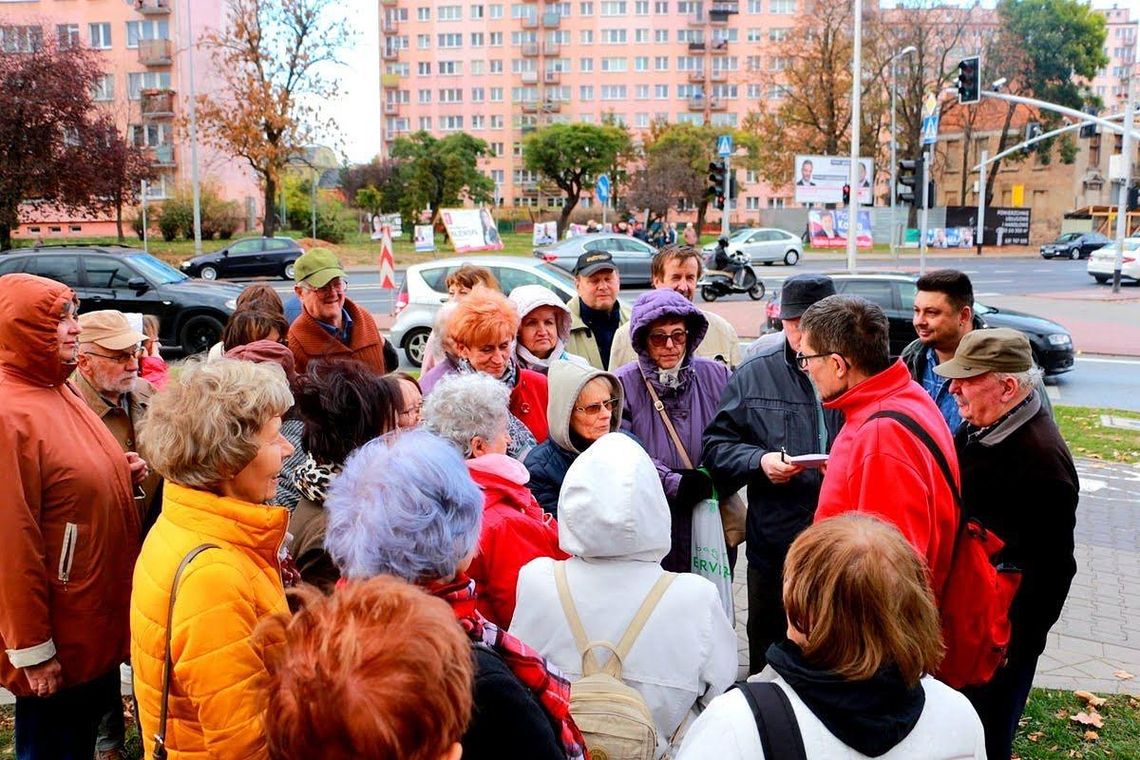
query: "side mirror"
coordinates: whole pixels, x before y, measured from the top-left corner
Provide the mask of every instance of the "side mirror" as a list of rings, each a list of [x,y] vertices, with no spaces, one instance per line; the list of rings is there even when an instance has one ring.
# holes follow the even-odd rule
[[[224,258],[228,257],[229,253],[228,249],[223,249],[220,253],[223,258]]]
[[[129,279],[127,285],[139,295],[149,290],[151,286],[145,278],[137,276]]]

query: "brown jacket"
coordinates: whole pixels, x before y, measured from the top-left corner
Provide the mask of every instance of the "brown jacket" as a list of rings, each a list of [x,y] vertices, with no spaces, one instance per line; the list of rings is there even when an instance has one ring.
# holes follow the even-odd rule
[[[128,616],[132,571],[140,546],[140,525],[126,459],[118,442],[66,381],[73,367],[59,361],[57,330],[64,305],[76,296],[67,286],[32,275],[11,274],[0,277],[0,416],[0,470],[6,482],[0,493],[0,534],[4,541],[0,564],[0,683],[18,696],[31,695],[27,680],[20,669],[59,658],[65,688],[111,672],[128,655]]]
[[[328,521],[328,517],[323,505],[302,495],[290,516],[289,525],[289,532],[293,537],[291,552],[303,581],[316,586],[326,593],[331,593],[340,577],[339,570],[324,546]]]
[[[294,355],[297,375],[303,374],[310,360],[322,358],[353,359],[364,363],[379,373],[385,373],[384,342],[373,317],[350,300],[346,299],[344,307],[353,323],[350,343],[347,345],[326,331],[316,320],[303,310],[290,327],[288,335],[288,344]]]

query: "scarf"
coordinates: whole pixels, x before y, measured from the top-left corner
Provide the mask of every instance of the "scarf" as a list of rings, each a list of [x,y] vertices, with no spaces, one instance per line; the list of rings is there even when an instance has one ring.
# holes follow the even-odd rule
[[[530,451],[537,445],[537,441],[530,429],[509,410],[507,424],[509,440],[507,451],[507,455],[515,459],[522,461]],[[513,391],[519,380],[519,367],[511,356],[501,377],[497,378]],[[455,362],[460,373],[469,374],[477,372],[467,359],[460,358]]]
[[[586,760],[585,740],[570,715],[570,682],[561,671],[529,646],[484,618],[476,609],[476,590],[474,581],[461,573],[451,581],[428,586],[425,590],[450,604],[459,623],[472,641],[488,646],[502,658],[516,677],[537,699],[556,727],[568,760]]]
[[[304,462],[299,465],[294,473],[294,482],[299,492],[307,499],[317,504],[323,504],[326,498],[328,489],[332,481],[341,470],[341,465],[328,465],[318,464],[311,454],[307,454]]]
[[[565,345],[562,339],[558,338],[556,344],[546,359],[539,358],[519,342],[516,347],[516,355],[519,363],[525,368],[534,370],[547,375],[551,362],[561,359],[565,356]]]

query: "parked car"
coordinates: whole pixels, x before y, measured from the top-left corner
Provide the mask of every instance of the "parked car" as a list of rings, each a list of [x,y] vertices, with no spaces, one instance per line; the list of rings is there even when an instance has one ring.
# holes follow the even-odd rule
[[[651,281],[650,265],[653,255],[658,251],[653,246],[629,235],[617,233],[589,233],[534,249],[534,256],[546,262],[557,266],[571,273],[579,256],[588,251],[602,250],[610,252],[621,276],[622,283],[628,285],[648,285]]]
[[[898,356],[906,346],[916,338],[912,320],[914,300],[917,292],[915,275],[892,273],[874,273],[856,274],[842,273],[830,273],[838,293],[861,296],[881,306],[889,319],[889,343],[891,356]],[[975,300],[974,310],[986,327],[1006,327],[1015,329],[1025,334],[1031,345],[1035,362],[1049,376],[1070,371],[1074,366],[1074,349],[1070,332],[1060,324],[1027,313],[995,308]],[[766,314],[769,331],[781,329],[778,314],[779,292],[772,294]]]
[[[753,264],[760,263],[769,266],[778,261],[790,266],[795,265],[803,256],[803,242],[799,236],[777,228],[745,228],[734,233],[729,237],[728,250],[730,254],[740,250],[745,253]],[[714,242],[703,246],[702,251],[707,257],[714,252],[718,243]]]
[[[181,269],[184,274],[208,280],[215,280],[220,278],[268,276],[292,280],[294,263],[305,251],[294,239],[286,237],[240,239],[217,251],[198,255],[181,263]]]
[[[1109,282],[1114,274],[1117,245],[1115,241],[1111,241],[1106,245],[1099,248],[1090,255],[1086,270],[1100,285]],[[1121,273],[1121,280],[1140,281],[1140,237],[1132,237],[1124,239],[1124,246]]]
[[[159,337],[165,351],[175,354],[192,354],[207,350],[220,339],[224,324],[235,309],[236,299],[242,288],[235,285],[194,280],[142,250],[113,246],[53,246],[36,249],[18,249],[0,256],[0,275],[21,272],[38,275],[59,281],[73,288],[80,298],[80,312],[110,309],[156,315],[160,323]]]
[[[550,263],[508,256],[481,256],[475,257],[454,257],[413,265],[407,269],[397,295],[394,311],[397,318],[387,337],[394,345],[404,350],[409,362],[418,367],[422,365],[424,349],[438,310],[448,299],[446,280],[448,275],[464,264],[476,264],[488,268],[497,279],[503,292],[509,294],[512,289],[520,285],[537,284],[548,287],[566,303],[576,295],[574,280],[566,271]]]
[[[1110,242],[1109,238],[1098,232],[1071,232],[1063,234],[1054,241],[1044,244],[1040,248],[1040,255],[1047,260],[1056,257],[1063,257],[1075,260],[1089,257],[1092,252]]]

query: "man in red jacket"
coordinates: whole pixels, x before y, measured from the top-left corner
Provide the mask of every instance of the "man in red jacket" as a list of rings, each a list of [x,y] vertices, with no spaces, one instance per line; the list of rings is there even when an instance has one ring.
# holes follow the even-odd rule
[[[889,418],[868,419],[879,411],[900,412],[915,421],[933,440],[949,465],[956,488],[961,480],[952,436],[937,407],[922,387],[913,381],[904,363],[889,360],[887,317],[880,307],[860,297],[835,295],[823,299],[806,310],[801,319],[802,338],[796,362],[809,374],[826,408],[841,410],[846,422],[833,443],[815,517],[815,522],[849,511],[869,512],[894,524],[927,561],[936,598],[943,587],[949,569],[959,512],[951,488],[930,449],[898,420]]]

